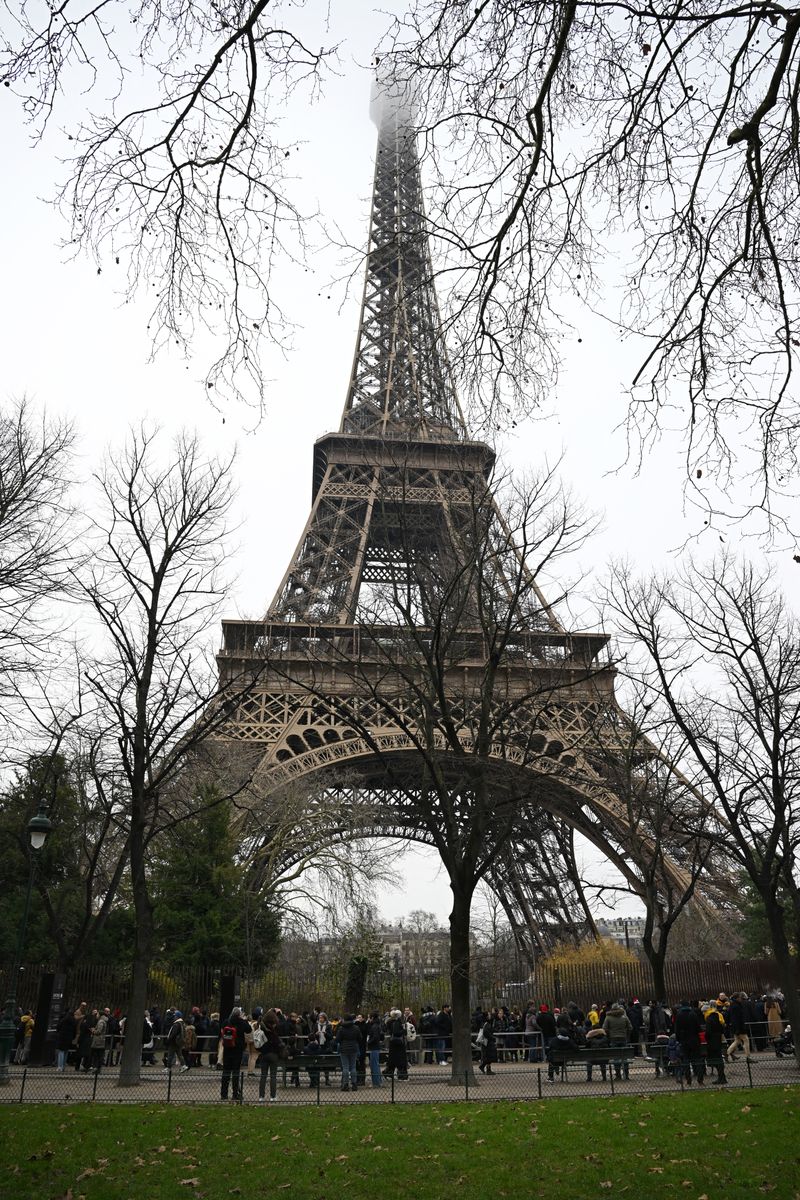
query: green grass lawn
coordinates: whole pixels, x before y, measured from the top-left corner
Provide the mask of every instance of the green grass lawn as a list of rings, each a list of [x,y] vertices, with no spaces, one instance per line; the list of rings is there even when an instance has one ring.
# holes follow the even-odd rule
[[[741,1092],[523,1102],[327,1108],[220,1108],[11,1105],[0,1108],[0,1196],[52,1200],[154,1200],[168,1197],[259,1198],[285,1195],[293,1200],[404,1200],[495,1198],[571,1200],[627,1194],[636,1198],[686,1197],[690,1200],[742,1200],[765,1195],[777,1200],[800,1200],[800,1090],[788,1088]]]

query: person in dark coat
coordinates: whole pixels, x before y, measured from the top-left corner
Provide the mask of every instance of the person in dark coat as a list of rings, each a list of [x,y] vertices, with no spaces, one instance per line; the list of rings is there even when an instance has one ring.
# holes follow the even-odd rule
[[[481,1027],[483,1039],[480,1049],[479,1071],[486,1074],[493,1074],[491,1063],[497,1062],[497,1052],[496,1035],[498,1022],[497,1012],[495,1009],[487,1018]]]
[[[227,1021],[222,1028],[221,1033],[223,1043],[221,1089],[221,1097],[223,1101],[228,1099],[229,1086],[232,1082],[233,1098],[234,1102],[240,1102],[242,1093],[241,1066],[248,1038],[252,1036],[252,1029],[240,1007],[234,1007]]]
[[[557,1032],[555,1016],[551,1013],[547,1004],[541,1004],[536,1018],[536,1022],[543,1038],[543,1043],[545,1047],[549,1044],[550,1040],[555,1037]]]
[[[406,1035],[405,1024],[402,1014],[398,1008],[390,1011],[387,1030],[389,1037],[388,1055],[385,1069],[383,1073],[384,1077],[390,1078],[396,1070],[398,1080],[404,1080],[408,1078],[408,1063],[406,1047]]]
[[[435,1020],[435,1025],[437,1037],[436,1044],[436,1064],[443,1065],[447,1063],[447,1056],[451,1047],[453,1026],[450,1005],[443,1005],[436,1015]]]
[[[681,1000],[675,1019],[674,1032],[681,1049],[681,1063],[687,1084],[691,1084],[693,1076],[699,1086],[703,1086],[705,1075],[705,1060],[703,1056],[700,1032],[705,1026],[698,1009],[691,1006],[687,1000]]]
[[[342,1075],[341,1084],[341,1091],[357,1091],[357,1062],[361,1044],[360,1032],[356,1024],[354,1015],[348,1013],[340,1023],[336,1032],[336,1045],[340,1058]]]
[[[734,1056],[737,1050],[744,1048],[746,1057],[750,1058],[750,1045],[747,1030],[746,1012],[743,1005],[744,993],[739,993],[732,996],[727,1015],[728,1030],[733,1039],[727,1048],[726,1056],[730,1062],[735,1061]]]
[[[380,1054],[383,1043],[383,1031],[378,1012],[372,1012],[367,1023],[366,1040],[366,1050],[369,1061],[372,1087],[382,1087],[380,1064]]]
[[[271,1010],[258,1019],[257,1028],[261,1030],[266,1040],[258,1048],[257,1064],[260,1068],[259,1095],[259,1102],[264,1102],[265,1098],[267,1078],[269,1075],[269,1099],[271,1103],[277,1100],[277,1073],[282,1051],[282,1045],[279,1033],[279,1020],[277,1014]]]
[[[77,1024],[73,1012],[66,1012],[61,1018],[56,1028],[57,1072],[64,1073],[68,1054],[73,1049],[77,1032]]]
[[[80,1022],[78,1030],[78,1042],[75,1068],[77,1072],[82,1069],[87,1073],[91,1065],[91,1047],[93,1030],[97,1020],[97,1010],[86,1013]]]

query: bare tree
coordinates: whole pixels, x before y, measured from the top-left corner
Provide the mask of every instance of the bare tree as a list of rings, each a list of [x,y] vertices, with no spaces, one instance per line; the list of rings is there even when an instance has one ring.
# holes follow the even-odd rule
[[[67,590],[75,534],[69,502],[70,458],[73,436],[70,424],[35,414],[28,403],[24,401],[0,410],[0,703],[25,686],[30,677],[47,664],[55,628],[50,605]]]
[[[170,342],[190,351],[199,332],[221,339],[220,355],[208,367],[205,383],[223,398],[225,390],[262,404],[261,349],[286,338],[286,319],[269,280],[277,258],[300,259],[304,248],[304,217],[291,198],[290,173],[291,144],[282,137],[278,113],[297,89],[307,102],[315,97],[333,48],[312,49],[302,39],[289,5],[278,6],[267,0],[226,0],[207,6],[184,0],[170,5],[99,3],[39,8],[29,2],[4,8],[0,79],[20,97],[25,117],[37,136],[66,117],[71,154],[59,198],[71,222],[69,245],[96,258],[97,270],[121,268],[125,294],[144,293],[152,304],[149,324],[155,349]],[[61,111],[72,96],[80,96],[81,118]]]
[[[220,570],[226,558],[226,521],[231,498],[230,462],[205,459],[196,437],[180,435],[167,457],[160,461],[155,435],[143,428],[131,434],[124,452],[109,461],[99,478],[102,501],[96,543],[82,586],[95,615],[100,648],[92,664],[84,667],[85,688],[94,700],[89,714],[100,745],[105,778],[114,780],[113,811],[127,838],[131,891],[136,922],[135,949],[128,1019],[132,1031],[142,1028],[154,939],[153,910],[148,879],[148,850],[154,838],[189,815],[204,811],[204,783],[215,783],[214,803],[224,803],[247,781],[247,753],[242,749],[234,762],[211,740],[241,697],[232,678],[222,691],[213,662],[204,652],[201,639],[215,621],[222,596]],[[119,1077],[122,1085],[138,1084],[142,1057],[136,1036],[126,1041]]]
[[[622,883],[594,890],[616,896],[622,891],[638,896],[646,908],[641,943],[652,970],[656,997],[666,997],[665,968],[672,932],[684,914],[698,933],[711,928],[720,936],[725,925],[737,919],[731,905],[735,889],[719,846],[719,824],[712,806],[698,802],[698,791],[681,769],[688,750],[686,739],[676,731],[670,716],[656,707],[636,680],[628,679],[625,709],[612,708],[596,741],[596,763],[625,809],[628,846],[621,844]]]
[[[797,242],[800,9],[766,0],[731,6],[715,0],[697,7],[678,0],[621,4],[599,0],[503,0],[466,4],[450,0],[416,0],[396,22],[379,53],[380,70],[416,99],[432,183],[428,199],[429,226],[436,241],[455,371],[493,425],[541,403],[560,361],[559,339],[578,355],[582,306],[608,316],[612,331],[646,339],[630,394],[629,423],[634,455],[658,435],[676,382],[683,381],[687,484],[698,503],[712,510],[731,480],[755,472],[760,482],[749,490],[750,505],[767,511],[796,469],[798,397],[794,374],[800,341]]]
[[[635,581],[623,567],[615,571],[611,593],[620,625],[646,651],[646,678],[655,699],[660,700],[688,746],[694,782],[708,805],[713,805],[720,847],[749,877],[764,906],[773,950],[793,1027],[800,1019],[800,1001],[797,990],[798,949],[796,940],[800,910],[800,771],[800,627],[768,575],[727,555],[704,567],[691,562],[678,577]]]

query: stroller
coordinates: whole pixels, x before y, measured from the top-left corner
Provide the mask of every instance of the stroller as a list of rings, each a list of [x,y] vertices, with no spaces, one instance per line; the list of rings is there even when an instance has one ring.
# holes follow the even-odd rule
[[[775,1039],[773,1044],[775,1051],[777,1057],[793,1057],[795,1052],[794,1047],[794,1040],[791,1025],[787,1025],[784,1030],[781,1036]]]

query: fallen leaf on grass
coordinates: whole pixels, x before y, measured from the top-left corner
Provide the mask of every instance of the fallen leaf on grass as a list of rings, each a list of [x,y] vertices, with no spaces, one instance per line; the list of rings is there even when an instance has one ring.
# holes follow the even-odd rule
[[[200,1184],[200,1179],[195,1177],[184,1179],[179,1181],[179,1186],[198,1187]]]
[[[272,1136],[271,1141],[275,1142],[279,1140],[281,1135],[277,1135]]]
[[[85,1178],[90,1177],[97,1173],[95,1168],[90,1167],[86,1167],[76,1178],[76,1182],[78,1182]]]
[[[601,1181],[599,1186],[604,1189],[608,1189],[612,1188],[612,1180],[606,1181]]]

